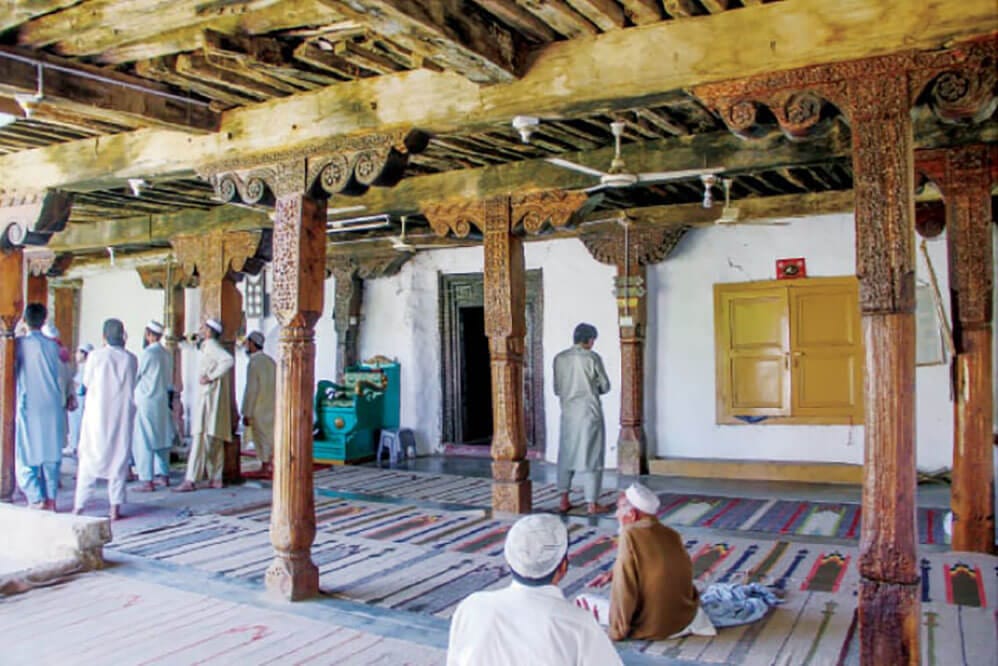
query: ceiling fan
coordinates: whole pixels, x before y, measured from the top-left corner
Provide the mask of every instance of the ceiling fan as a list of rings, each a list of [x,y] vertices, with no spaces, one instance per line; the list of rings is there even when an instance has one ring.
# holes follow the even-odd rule
[[[395,251],[410,253],[415,253],[419,250],[424,249],[440,249],[441,245],[415,245],[410,242],[406,235],[407,219],[406,215],[400,216],[401,228],[400,236],[391,236],[391,246]]]
[[[599,178],[600,184],[585,189],[586,192],[594,192],[606,189],[630,187],[636,185],[646,185],[687,179],[708,174],[713,175],[723,171],[724,167],[717,167],[642,173],[628,171],[621,155],[621,140],[625,126],[621,120],[609,123],[615,144],[615,153],[608,171],[602,171],[564,159],[555,157],[545,158],[548,162],[560,167],[572,170]]]
[[[731,205],[730,194],[733,179],[725,178],[721,180],[725,196],[724,204],[720,217],[714,221],[714,225],[727,226],[742,224],[764,226],[784,226],[790,223],[786,221],[776,221],[763,219],[749,220],[741,220],[740,215],[740,209]],[[712,205],[711,189],[716,182],[716,177],[712,175],[705,175],[701,177],[705,187],[704,207],[709,209]]]

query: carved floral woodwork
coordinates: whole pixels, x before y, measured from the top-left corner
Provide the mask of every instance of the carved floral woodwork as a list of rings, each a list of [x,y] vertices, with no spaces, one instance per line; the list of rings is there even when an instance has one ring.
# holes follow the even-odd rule
[[[666,226],[660,227],[631,222],[627,235],[627,261],[639,265],[648,265],[658,263],[665,260],[691,227],[685,226]],[[587,229],[580,233],[579,238],[594,259],[604,264],[622,266],[625,262],[625,245],[623,229],[619,224],[615,223],[599,229]]]
[[[765,106],[776,119],[782,131],[791,139],[805,138],[820,124],[824,103],[831,103],[854,122],[857,118],[855,82],[895,76],[904,79],[897,102],[909,108],[916,100],[924,99],[940,119],[949,122],[987,119],[995,109],[996,58],[998,54],[998,39],[993,36],[965,42],[945,50],[932,52],[912,51],[865,59],[820,65],[766,74],[750,78],[696,86],[692,90],[695,96],[717,111],[730,130],[739,136],[752,137],[759,134],[760,109]]]
[[[198,275],[187,273],[180,264],[174,263],[169,265],[159,264],[142,265],[135,268],[145,289],[166,289],[168,284],[171,289],[182,288],[195,288],[199,285]]]
[[[401,179],[410,154],[420,152],[427,145],[428,136],[416,130],[399,130],[394,132],[353,137],[340,137],[301,149],[264,154],[254,157],[249,165],[245,159],[220,162],[202,168],[198,173],[211,182],[220,201],[250,204],[271,205],[280,197],[303,192],[317,199],[327,199],[336,194],[359,195],[372,186],[392,186]]]
[[[64,229],[70,214],[74,197],[72,193],[55,190],[51,190],[40,193],[18,194],[5,194],[0,197],[0,248],[8,248],[26,245],[45,245],[53,234]]]
[[[508,197],[493,198],[506,200],[511,220],[510,228],[513,233],[521,231],[536,236],[551,229],[558,230],[568,227],[578,216],[580,212],[591,199],[588,193],[580,191],[552,190],[512,194]],[[451,234],[459,238],[467,238],[473,226],[480,233],[486,233],[486,200],[453,200],[423,206],[423,212],[434,232],[441,237]]]

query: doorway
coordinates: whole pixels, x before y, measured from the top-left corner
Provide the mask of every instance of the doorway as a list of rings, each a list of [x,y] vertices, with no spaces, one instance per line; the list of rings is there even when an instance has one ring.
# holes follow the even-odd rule
[[[440,324],[442,348],[443,417],[442,430],[443,440],[446,444],[467,447],[466,453],[488,455],[493,427],[492,412],[491,367],[485,325],[483,278],[481,273],[440,275]],[[526,275],[526,326],[524,368],[524,418],[527,442],[529,451],[543,453],[545,439],[543,393],[543,352],[541,337],[543,317],[542,304],[542,271],[533,269]]]

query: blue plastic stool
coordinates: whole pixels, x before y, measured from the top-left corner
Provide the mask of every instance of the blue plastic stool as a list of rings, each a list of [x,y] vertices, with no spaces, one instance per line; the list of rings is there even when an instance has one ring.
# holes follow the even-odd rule
[[[387,449],[389,456],[389,464],[394,465],[402,459],[405,459],[408,448],[411,447],[415,451],[415,439],[411,429],[405,428],[400,429],[382,429],[379,440],[376,456],[377,465],[381,467],[382,451]]]

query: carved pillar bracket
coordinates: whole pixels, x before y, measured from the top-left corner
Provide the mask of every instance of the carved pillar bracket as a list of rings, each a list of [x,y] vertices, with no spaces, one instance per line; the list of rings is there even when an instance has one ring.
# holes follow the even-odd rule
[[[512,194],[511,198],[512,220],[512,231],[521,230],[532,235],[538,235],[550,229],[560,230],[567,227],[586,213],[585,209],[597,201],[586,192],[576,191],[555,190]]]
[[[579,237],[595,260],[617,267],[616,286],[621,353],[621,393],[620,430],[618,438],[618,468],[622,473],[632,475],[647,474],[648,458],[643,416],[644,384],[644,349],[647,303],[646,295],[647,273],[646,266],[665,260],[688,230],[688,226],[657,227],[626,219],[627,233],[622,225],[616,222],[588,228]]]
[[[0,249],[6,249],[28,245],[45,245],[54,233],[63,230],[70,216],[74,194],[67,192],[53,190],[40,193],[33,193],[22,195],[13,193],[0,196]]]
[[[441,237],[446,237],[449,233],[459,238],[467,238],[473,226],[480,233],[484,233],[485,201],[474,201],[456,200],[424,205],[422,211],[434,232]]]
[[[21,248],[0,249],[0,502],[11,502],[15,486],[15,470],[14,465],[15,445],[16,391],[15,356],[15,330],[24,306],[22,287],[23,265],[23,252]]]
[[[994,453],[992,442],[994,423],[992,328],[994,279],[991,188],[998,175],[998,146],[971,145],[957,148],[917,152],[917,169],[936,183],[944,197],[949,255],[949,279],[956,357],[954,361],[954,432],[952,496],[953,526],[953,549],[994,553],[995,510],[993,469]]]

